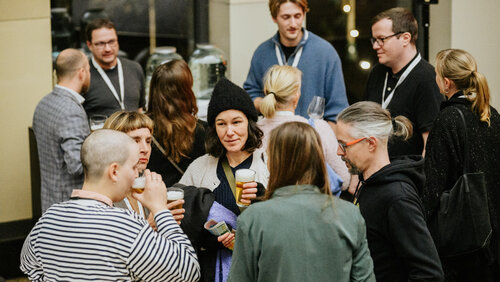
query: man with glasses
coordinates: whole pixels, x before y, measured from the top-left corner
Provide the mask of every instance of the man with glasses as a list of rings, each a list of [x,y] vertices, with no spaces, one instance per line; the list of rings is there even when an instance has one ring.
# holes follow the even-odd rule
[[[119,110],[125,110],[134,111],[141,109],[145,106],[145,96],[144,75],[141,66],[136,62],[123,58],[118,58],[119,47],[117,33],[114,25],[109,19],[97,19],[87,24],[86,31],[87,45],[92,53],[90,64],[92,83],[86,95],[86,100],[83,105],[90,119],[93,115],[103,115],[108,116]]]
[[[409,11],[403,8],[393,8],[382,12],[374,17],[372,27],[372,47],[377,53],[379,64],[375,65],[370,73],[365,92],[365,100],[380,103],[384,109],[388,109],[393,116],[403,115],[412,121],[414,129],[414,134],[408,141],[404,141],[400,138],[395,138],[389,142],[389,153],[391,157],[400,155],[425,154],[425,144],[434,119],[436,118],[439,111],[439,106],[443,98],[435,81],[435,75],[434,68],[422,58],[415,45],[418,35],[418,27],[416,19]]]
[[[411,122],[403,116],[398,116],[393,119],[388,111],[382,108],[378,103],[363,101],[352,105],[338,114],[336,132],[339,146],[336,152],[345,162],[350,172],[359,175],[360,181],[354,195],[354,203],[358,205],[366,224],[368,245],[374,264],[374,271],[377,281],[443,281],[443,271],[437,251],[424,219],[421,203],[416,190],[421,189],[425,179],[423,172],[424,161],[421,155],[408,156],[397,160],[390,161],[387,146],[389,139],[398,136],[403,140],[408,138],[411,134],[412,129]]]

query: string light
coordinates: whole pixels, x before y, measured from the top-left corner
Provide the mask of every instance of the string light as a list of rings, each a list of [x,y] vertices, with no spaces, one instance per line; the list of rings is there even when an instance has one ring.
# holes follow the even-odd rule
[[[351,37],[355,38],[359,36],[359,31],[355,29],[351,30],[350,33]]]
[[[343,10],[345,13],[349,13],[351,10],[351,6],[348,4],[347,4],[343,6]]]

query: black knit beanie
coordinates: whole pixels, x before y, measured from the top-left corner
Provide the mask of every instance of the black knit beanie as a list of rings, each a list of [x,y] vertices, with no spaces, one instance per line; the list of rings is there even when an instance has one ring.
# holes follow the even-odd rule
[[[223,77],[215,86],[212,95],[208,108],[207,119],[208,124],[213,127],[217,116],[220,113],[227,110],[238,110],[244,113],[248,119],[256,122],[258,118],[258,114],[250,97],[246,91]]]

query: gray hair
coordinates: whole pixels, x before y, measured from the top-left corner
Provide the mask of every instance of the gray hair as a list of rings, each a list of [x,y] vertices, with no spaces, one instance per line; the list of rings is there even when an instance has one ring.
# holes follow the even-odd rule
[[[366,101],[362,101],[354,104],[343,110],[337,117],[337,121],[350,125],[351,129],[350,135],[354,138],[360,138],[372,136],[378,139],[386,141],[392,136],[400,136],[406,140],[411,137],[413,128],[411,123],[405,116],[398,116],[394,118],[394,128],[393,125],[393,119],[392,119],[389,111],[382,108],[378,103]]]
[[[102,177],[105,168],[111,164],[116,163],[122,165],[126,162],[130,155],[130,144],[136,144],[134,140],[126,134],[120,131],[105,129],[101,129],[94,132],[87,137],[82,146],[81,153],[81,159],[86,180],[96,180]]]

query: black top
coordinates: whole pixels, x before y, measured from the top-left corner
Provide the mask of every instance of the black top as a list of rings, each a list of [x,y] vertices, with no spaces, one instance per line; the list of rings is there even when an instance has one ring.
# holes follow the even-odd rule
[[[443,273],[436,249],[423,217],[421,203],[417,191],[424,183],[423,166],[424,162],[421,156],[413,156],[394,160],[371,176],[360,186],[359,201],[360,211],[364,218],[367,228],[367,238],[370,251],[374,264],[374,271],[377,281],[443,281]]]
[[[237,215],[241,214],[239,208],[236,204],[236,200],[234,196],[222,166],[222,160],[227,157],[223,156],[219,160],[217,167],[217,176],[220,181],[219,186],[213,191],[215,196],[215,200],[226,208],[230,210]],[[231,167],[232,172],[234,176],[236,170],[241,169],[249,169],[252,163],[253,159],[253,153],[248,158],[241,163],[235,167]]]
[[[414,127],[413,136],[407,141],[402,140],[402,138],[396,137],[390,139],[388,147],[390,156],[409,155],[415,155],[422,154],[424,148],[423,143],[422,133],[430,131],[433,122],[439,112],[439,106],[444,97],[439,93],[439,89],[435,81],[435,72],[433,67],[426,61],[422,59],[396,89],[393,97],[387,108],[390,112],[392,117],[402,115],[408,118],[412,122]],[[365,92],[365,100],[381,103],[382,99],[382,94],[386,73],[388,73],[388,85],[389,83],[389,76],[392,80],[392,70],[384,65],[378,64],[373,67],[368,80]]]
[[[167,187],[169,187],[178,182],[181,178],[183,174],[180,173],[163,154],[153,142],[152,146],[152,150],[148,167],[150,170],[160,174]],[[182,158],[177,164],[184,172],[193,160],[205,154],[205,134],[207,123],[198,119],[194,133],[195,136],[191,151],[187,158]],[[157,140],[161,145],[161,140],[157,139]]]
[[[425,166],[426,180],[422,198],[428,222],[432,222],[439,207],[439,198],[443,192],[452,188],[456,181],[463,174],[464,138],[464,127],[457,109],[461,110],[466,121],[467,131],[467,140],[469,164],[469,172],[484,172],[488,197],[491,224],[493,229],[492,246],[496,246],[500,240],[500,188],[500,116],[496,109],[491,106],[490,126],[485,122],[480,121],[479,116],[471,111],[471,103],[467,99],[459,97],[464,93],[458,92],[449,100],[442,103],[441,111],[435,121],[427,143]],[[487,263],[478,264],[480,269],[473,269],[468,263],[465,270],[474,273],[486,273]],[[496,247],[492,247],[494,258],[498,260]],[[465,261],[471,262],[470,255]],[[478,278],[478,281],[485,281]]]
[[[288,47],[284,46],[280,41],[280,46],[285,56],[286,61],[288,61],[288,59],[294,52],[297,46]]]
[[[90,66],[91,82],[89,90],[82,95],[85,99],[83,106],[89,118],[96,114],[108,116],[117,111],[121,110],[120,104],[116,99],[99,73],[90,60],[89,62]],[[129,111],[135,111],[139,108],[145,106],[145,96],[144,75],[141,66],[136,62],[124,58],[120,58],[122,65],[124,80],[124,87],[125,109]],[[116,90],[120,99],[120,91],[118,73],[118,67],[105,71]]]

